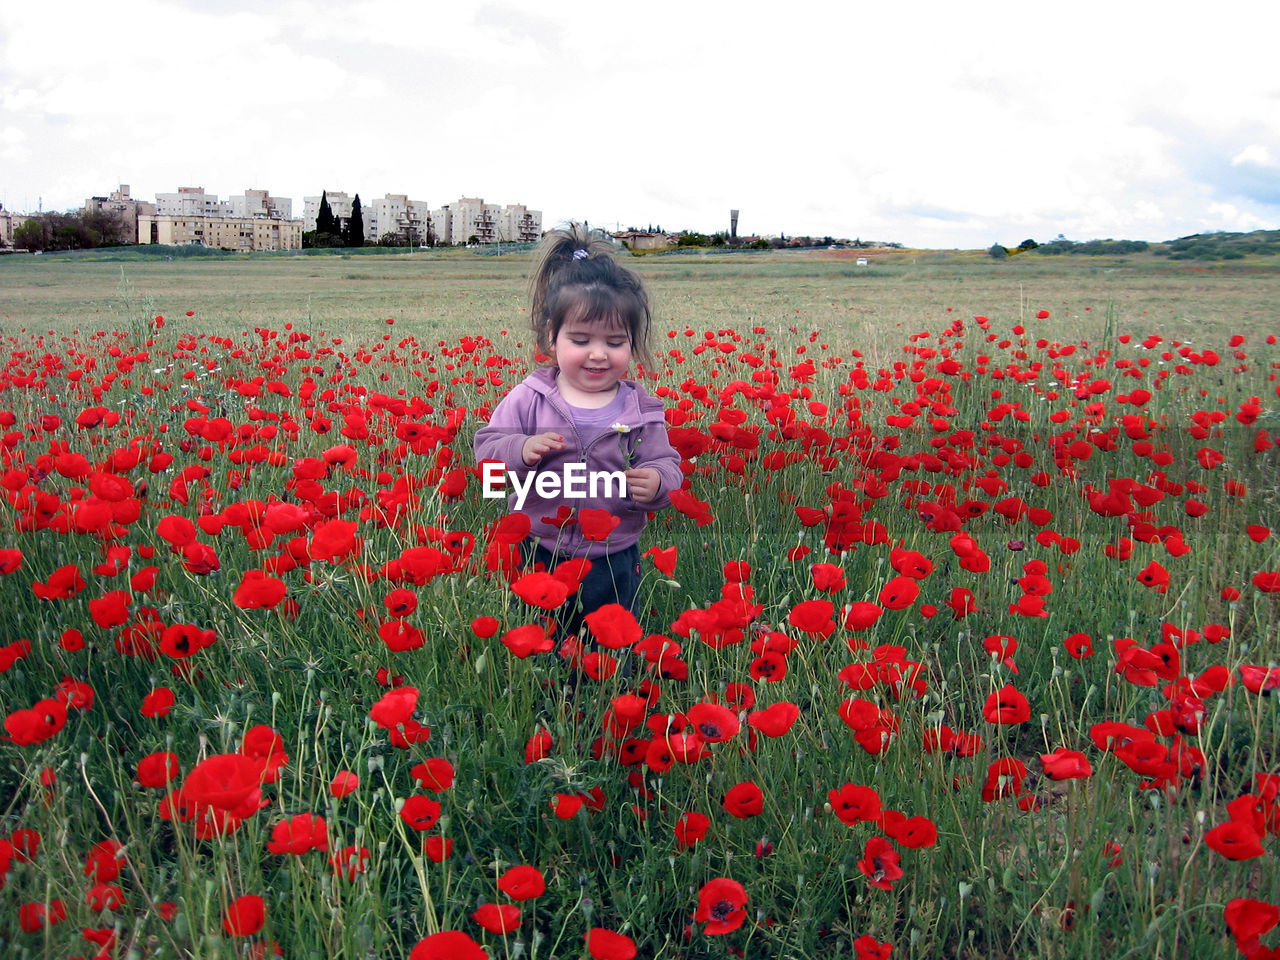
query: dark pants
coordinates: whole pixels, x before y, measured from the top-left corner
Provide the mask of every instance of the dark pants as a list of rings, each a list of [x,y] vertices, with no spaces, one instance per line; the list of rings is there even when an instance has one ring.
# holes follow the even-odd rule
[[[576,594],[568,598],[555,615],[558,631],[557,636],[563,638],[577,634],[582,630],[584,616],[607,604],[616,603],[634,613],[641,576],[638,546],[633,545],[618,552],[592,559],[590,569]],[[549,573],[561,563],[571,558],[555,554],[540,545],[526,541],[526,555],[531,563],[542,564]]]

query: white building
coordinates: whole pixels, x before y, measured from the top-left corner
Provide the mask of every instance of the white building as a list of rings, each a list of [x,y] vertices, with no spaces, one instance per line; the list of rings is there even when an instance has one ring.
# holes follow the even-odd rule
[[[536,241],[542,236],[542,211],[531,210],[520,204],[502,206],[486,203],[480,198],[461,198],[432,212],[432,220],[437,242],[452,244]]]
[[[280,219],[287,220],[291,219],[292,201],[288,198],[276,198],[271,196],[267,190],[255,189],[247,189],[243,195],[229,197],[226,203],[232,217],[252,219],[257,218]]]
[[[363,210],[366,240],[371,243],[377,243],[384,235],[392,233],[400,235],[408,245],[426,244],[432,228],[431,212],[427,202],[409,200],[406,194],[386,194],[383,198],[373,200]]]
[[[329,205],[334,216],[339,218],[344,222],[350,218],[352,210],[352,199],[346,192],[325,190],[323,194]],[[304,197],[303,228],[305,232],[310,232],[315,230],[321,203],[322,196]],[[362,210],[366,226],[366,239],[368,236],[368,217]]]
[[[0,203],[0,247],[12,247],[14,231],[27,217],[15,215],[4,209]]]
[[[301,248],[302,222],[291,218],[292,200],[272,197],[266,189],[247,189],[244,194],[221,201],[202,187],[182,187],[174,194],[157,194],[155,209],[148,214],[139,213],[137,220],[137,243],[198,244],[232,250],[288,250]]]
[[[225,217],[231,215],[229,204],[220,201],[216,195],[206,193],[203,187],[180,187],[177,193],[156,194],[156,215],[182,218],[203,217]]]

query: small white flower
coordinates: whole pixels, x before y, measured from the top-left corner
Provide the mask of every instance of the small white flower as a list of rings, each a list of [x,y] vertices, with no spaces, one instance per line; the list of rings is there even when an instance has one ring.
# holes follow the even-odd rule
[[[611,425],[610,429],[620,434],[628,434],[632,428],[628,425],[621,422],[616,422]]]

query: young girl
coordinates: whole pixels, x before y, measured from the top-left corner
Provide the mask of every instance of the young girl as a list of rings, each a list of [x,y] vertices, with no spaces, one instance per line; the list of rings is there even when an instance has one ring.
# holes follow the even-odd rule
[[[566,560],[585,557],[592,564],[576,596],[569,599],[557,621],[565,637],[579,632],[583,616],[611,602],[633,610],[640,577],[638,541],[649,512],[669,505],[668,492],[682,483],[679,456],[668,441],[663,405],[639,384],[625,378],[633,356],[651,363],[647,343],[651,322],[648,300],[640,279],[614,259],[612,242],[573,225],[548,233],[532,281],[531,323],[538,352],[550,357],[553,365],[535,370],[496,406],[488,423],[475,433],[474,451],[477,462],[502,461],[512,488],[525,493],[510,496],[510,510],[526,513],[531,523],[527,555],[550,571]],[[594,523],[586,530],[576,521],[583,509],[605,510],[618,521],[602,540]],[[625,495],[616,478],[625,477]]]

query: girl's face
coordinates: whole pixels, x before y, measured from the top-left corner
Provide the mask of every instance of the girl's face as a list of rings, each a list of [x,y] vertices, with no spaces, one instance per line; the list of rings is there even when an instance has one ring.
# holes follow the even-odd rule
[[[616,394],[617,384],[627,373],[632,353],[629,332],[624,328],[605,320],[565,320],[558,332],[550,352],[560,371],[560,390],[571,404],[588,407],[604,405]]]

